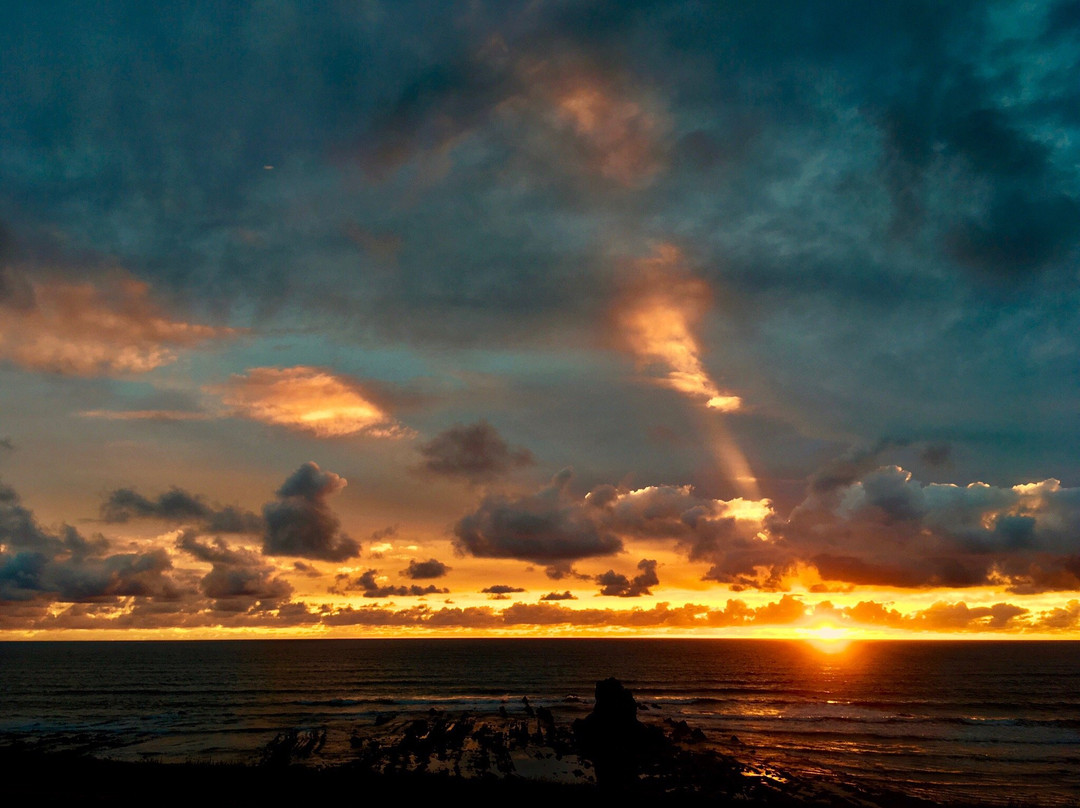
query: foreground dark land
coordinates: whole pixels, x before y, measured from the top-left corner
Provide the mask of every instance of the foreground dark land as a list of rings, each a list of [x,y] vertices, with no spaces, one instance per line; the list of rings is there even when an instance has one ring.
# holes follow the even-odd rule
[[[598,683],[595,709],[585,718],[560,726],[548,710],[525,705],[526,717],[450,715],[432,709],[426,717],[395,722],[390,715],[352,738],[353,761],[321,768],[313,762],[326,734],[308,730],[283,732],[266,746],[257,764],[126,762],[103,757],[98,749],[46,753],[23,741],[0,748],[0,771],[4,772],[4,794],[9,800],[80,805],[188,804],[224,806],[302,804],[344,796],[358,800],[415,804],[430,800],[562,806],[628,804],[651,806],[741,805],[765,808],[840,806],[847,808],[929,808],[936,804],[906,795],[837,781],[826,776],[795,776],[757,760],[750,749],[739,755],[737,738],[720,748],[684,722],[641,722],[633,696],[614,679]]]
[[[613,792],[593,784],[561,783],[515,777],[470,778],[421,773],[375,774],[348,765],[321,769],[297,764],[280,769],[230,764],[179,764],[111,761],[64,753],[43,754],[7,750],[0,754],[0,771],[5,772],[5,796],[9,804],[81,805],[100,806],[149,805],[253,806],[318,804],[343,797],[368,804],[422,804],[439,801],[485,804],[576,806],[603,806],[624,803],[646,806],[716,806],[734,804],[759,808],[783,808],[801,806],[880,806],[884,808],[931,808],[932,803],[895,795],[866,793],[825,784],[809,784],[803,789],[778,789],[731,793],[722,781],[713,782],[713,788],[697,790],[688,784],[644,780],[627,789]]]

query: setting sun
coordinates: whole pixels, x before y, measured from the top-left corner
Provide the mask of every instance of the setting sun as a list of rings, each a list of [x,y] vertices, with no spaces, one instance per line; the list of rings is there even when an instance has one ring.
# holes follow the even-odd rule
[[[803,637],[812,647],[826,654],[839,654],[845,652],[853,640],[851,632],[845,629],[829,625],[823,625],[815,628],[807,629]]]

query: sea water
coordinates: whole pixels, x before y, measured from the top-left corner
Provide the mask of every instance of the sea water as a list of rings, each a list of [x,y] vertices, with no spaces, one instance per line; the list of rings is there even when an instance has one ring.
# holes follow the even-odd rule
[[[327,729],[327,742],[315,763],[332,764],[349,760],[351,729],[371,725],[380,714],[439,711],[484,713],[522,709],[521,699],[551,708],[561,723],[589,713],[596,681],[615,675],[635,694],[644,720],[684,720],[730,750],[773,762],[792,771],[893,788],[937,799],[961,799],[988,804],[1080,805],[1080,642],[960,641],[855,642],[833,654],[801,641],[621,639],[377,639],[156,642],[0,642],[0,745],[21,742],[47,749],[77,749],[123,759],[254,761],[276,734],[289,729]]]

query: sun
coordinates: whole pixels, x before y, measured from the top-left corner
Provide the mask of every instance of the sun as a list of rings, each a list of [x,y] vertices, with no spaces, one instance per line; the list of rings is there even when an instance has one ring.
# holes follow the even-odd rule
[[[811,646],[822,653],[835,654],[842,653],[848,649],[852,640],[852,636],[846,629],[826,624],[805,630],[804,639]]]

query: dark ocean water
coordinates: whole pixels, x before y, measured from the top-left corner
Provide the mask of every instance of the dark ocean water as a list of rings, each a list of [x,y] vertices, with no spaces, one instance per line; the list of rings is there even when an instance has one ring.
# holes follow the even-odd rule
[[[332,763],[349,759],[349,732],[358,725],[370,726],[378,713],[429,710],[495,712],[501,705],[518,706],[522,697],[551,707],[561,723],[590,711],[595,681],[615,675],[648,707],[642,717],[684,719],[713,738],[738,737],[742,743],[792,769],[892,787],[937,798],[962,798],[994,805],[1022,800],[1041,805],[1080,805],[1080,642],[855,642],[842,654],[825,654],[799,641],[713,640],[637,640],[425,639],[107,643],[0,643],[0,744],[22,739],[51,748],[78,748],[117,758],[252,760],[278,732],[292,728],[327,727],[327,742],[317,762]]]

